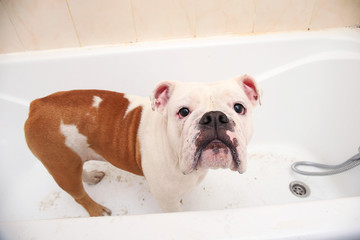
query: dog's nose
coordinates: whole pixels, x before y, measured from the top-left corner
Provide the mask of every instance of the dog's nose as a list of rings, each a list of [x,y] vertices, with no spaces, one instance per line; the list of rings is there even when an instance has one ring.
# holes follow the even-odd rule
[[[202,125],[215,126],[224,125],[229,123],[229,119],[228,118],[223,112],[217,111],[211,111],[206,113],[205,113],[200,120],[199,124],[200,123]]]

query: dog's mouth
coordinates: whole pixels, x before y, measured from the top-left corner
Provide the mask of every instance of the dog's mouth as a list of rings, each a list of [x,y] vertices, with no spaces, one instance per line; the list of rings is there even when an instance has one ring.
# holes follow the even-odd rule
[[[195,153],[195,157],[192,168],[194,170],[201,168],[209,168],[213,169],[222,168],[229,168],[234,171],[238,169],[241,162],[238,155],[236,148],[232,143],[218,139],[212,139],[203,142],[199,145]]]

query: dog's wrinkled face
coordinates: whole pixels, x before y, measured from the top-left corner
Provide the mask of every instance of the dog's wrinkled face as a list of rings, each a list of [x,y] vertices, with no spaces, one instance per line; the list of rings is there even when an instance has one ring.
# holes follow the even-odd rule
[[[179,162],[179,167],[184,174],[188,174],[201,168],[226,168],[243,173],[246,169],[246,151],[247,145],[252,135],[252,109],[255,107],[260,96],[260,91],[255,81],[250,76],[243,76],[234,79],[212,83],[186,83],[164,82],[160,83],[156,88],[152,97],[152,103],[153,109],[157,109],[167,120],[168,140],[173,149],[177,154]]]

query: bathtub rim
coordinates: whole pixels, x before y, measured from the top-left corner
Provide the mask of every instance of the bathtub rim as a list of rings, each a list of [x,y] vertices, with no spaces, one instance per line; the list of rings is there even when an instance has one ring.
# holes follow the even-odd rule
[[[96,45],[71,48],[45,49],[46,50],[29,51],[8,53],[0,54],[0,64],[7,63],[33,61],[48,59],[54,59],[76,57],[82,57],[98,55],[106,55],[149,51],[153,51],[188,48],[201,48],[239,44],[258,44],[264,42],[285,42],[287,41],[317,39],[347,41],[360,44],[360,28],[354,27],[342,27],[322,30],[310,31],[273,32],[260,34],[235,35],[216,36],[200,38],[189,38],[139,42],[109,45]]]
[[[360,208],[360,196],[356,197],[275,205],[271,205],[256,207],[194,212],[166,213],[139,215],[100,217],[94,218],[87,217],[83,218],[70,218],[47,220],[17,221],[11,222],[0,222],[0,230],[6,237],[16,235],[18,239],[27,239],[31,237],[38,239],[47,239],[50,233],[56,239],[74,238],[79,239],[97,239],[101,237],[109,239],[116,239],[120,236],[134,238],[149,238],[196,239],[220,239],[238,238],[251,239],[325,239],[352,238],[360,236],[360,228],[358,228],[360,212],[354,210]],[[166,229],[162,228],[161,223],[169,224]],[[139,230],[139,226],[145,226],[141,231],[133,231]],[[292,214],[295,210],[299,215]],[[190,231],[183,231],[185,229]]]

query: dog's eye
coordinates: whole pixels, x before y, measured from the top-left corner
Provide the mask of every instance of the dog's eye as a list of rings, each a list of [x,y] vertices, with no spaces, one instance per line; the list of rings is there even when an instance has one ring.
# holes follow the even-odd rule
[[[182,118],[183,118],[189,115],[190,114],[190,110],[188,108],[184,107],[180,109],[178,113],[178,115]]]
[[[246,113],[246,109],[245,108],[242,104],[238,103],[237,103],[235,104],[234,105],[234,110],[238,113],[242,115],[244,115]]]

